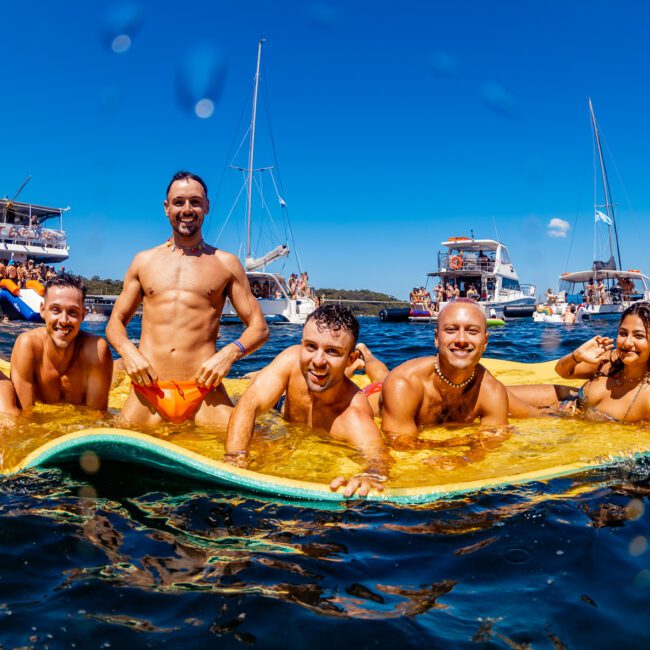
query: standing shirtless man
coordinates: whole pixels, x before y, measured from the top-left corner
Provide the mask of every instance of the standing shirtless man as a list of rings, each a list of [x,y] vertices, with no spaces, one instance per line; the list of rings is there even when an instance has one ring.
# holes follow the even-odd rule
[[[156,425],[165,420],[178,423],[193,419],[197,423],[226,427],[232,404],[221,382],[235,361],[259,348],[268,339],[268,329],[258,302],[253,296],[242,265],[235,256],[206,244],[202,236],[202,225],[209,208],[206,185],[201,178],[187,171],[181,171],[174,175],[168,188],[164,208],[172,229],[172,235],[168,241],[137,254],[126,274],[122,292],[115,304],[106,332],[109,341],[122,357],[125,369],[132,382],[131,390],[121,414],[121,420],[134,425]],[[215,351],[222,311],[228,297],[246,328],[240,339]],[[139,349],[128,339],[126,326],[142,302],[143,306],[142,330]]]
[[[471,451],[457,462],[479,459],[484,456],[484,448],[492,443],[487,440],[500,441],[505,430],[494,432],[487,430],[477,436],[460,436],[442,444],[418,438],[421,427],[443,424],[471,424],[478,418],[482,427],[505,427],[508,423],[508,397],[505,387],[479,363],[488,341],[485,313],[474,301],[458,299],[440,311],[435,337],[438,354],[407,361],[390,372],[384,381],[382,392],[382,428],[393,448],[400,449],[428,448],[467,445]],[[442,466],[449,469],[448,464],[443,461]]]

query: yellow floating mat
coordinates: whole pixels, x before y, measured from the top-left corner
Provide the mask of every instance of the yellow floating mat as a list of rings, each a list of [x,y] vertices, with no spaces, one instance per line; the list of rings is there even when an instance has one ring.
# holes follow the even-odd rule
[[[30,440],[25,430],[5,436],[1,472],[8,476],[28,468],[80,460],[116,460],[132,465],[145,465],[239,491],[257,493],[279,499],[339,502],[345,500],[341,494],[330,490],[327,482],[339,474],[348,476],[360,470],[358,463],[325,437],[301,430],[291,446],[285,442],[297,428],[275,421],[275,431],[284,434],[267,439],[269,453],[257,453],[259,472],[241,469],[222,462],[223,438],[186,424],[177,430],[169,426],[151,435],[135,431],[97,426],[78,429],[88,422],[72,422],[78,410],[68,406],[43,407],[36,415],[41,420],[32,425],[35,438]],[[592,424],[573,419],[549,418],[516,422],[514,435],[479,461],[452,471],[437,470],[421,462],[434,455],[463,453],[457,449],[432,451],[392,452],[395,462],[384,491],[371,493],[367,499],[406,504],[426,503],[467,493],[571,475],[624,461],[629,462],[650,454],[650,430],[638,426],[612,423]],[[559,382],[553,371],[554,363],[526,364],[487,359],[485,366],[506,383],[534,383]],[[117,409],[123,402],[127,391],[124,381],[111,392],[111,405]],[[433,439],[458,435],[452,430],[440,427],[423,432],[423,437]],[[225,380],[231,394],[240,395],[248,383],[243,380]],[[265,435],[262,431],[256,436],[255,443]],[[56,415],[58,426],[51,424]],[[265,420],[261,428],[270,426]]]

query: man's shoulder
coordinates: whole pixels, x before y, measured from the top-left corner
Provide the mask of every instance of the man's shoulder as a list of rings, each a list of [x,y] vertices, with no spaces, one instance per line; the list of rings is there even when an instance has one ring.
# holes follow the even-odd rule
[[[86,361],[92,361],[94,362],[105,357],[110,353],[110,349],[106,340],[102,337],[86,332],[80,332],[78,336],[80,356]]]
[[[17,346],[23,348],[33,347],[35,345],[42,345],[42,343],[46,334],[46,327],[40,327],[21,333],[16,339],[14,346],[15,348]]]
[[[506,391],[504,384],[499,380],[486,368],[481,364],[477,365],[482,374],[481,379],[481,388],[484,388],[491,392],[496,392],[500,393]]]
[[[386,379],[391,378],[392,380],[401,379],[408,380],[413,379],[417,380],[423,377],[429,376],[433,372],[434,364],[434,356],[425,356],[407,360],[392,370]]]
[[[236,269],[244,269],[238,257],[232,253],[222,250],[218,248],[214,248],[213,256],[214,260],[220,263],[229,268]]]

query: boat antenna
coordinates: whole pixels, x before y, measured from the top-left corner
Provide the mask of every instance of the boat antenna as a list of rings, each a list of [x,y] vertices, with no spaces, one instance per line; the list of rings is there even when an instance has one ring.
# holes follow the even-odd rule
[[[33,177],[30,175],[28,175],[22,184],[16,192],[13,197],[8,203],[8,205],[9,205],[15,201],[21,193],[24,188],[31,179]]]
[[[261,38],[258,45],[258,52],[255,79],[251,125],[250,134],[250,140],[248,174],[247,205],[247,218],[246,222],[247,234],[247,257],[251,257],[251,221],[252,199],[252,185],[254,157],[255,131],[258,91],[259,87],[260,67],[262,46],[266,39]]]
[[[499,235],[497,227],[496,222],[494,215],[492,217],[493,225],[495,232],[497,240],[497,242],[501,243],[500,242]]]
[[[601,145],[600,138],[592,103],[591,98],[588,98],[591,120],[597,147],[604,189],[606,214],[611,222],[609,225],[610,253],[613,257],[612,225],[616,242],[616,249],[618,260],[619,269],[623,269],[621,260],[620,249],[614,205],[612,201],[610,188]]]

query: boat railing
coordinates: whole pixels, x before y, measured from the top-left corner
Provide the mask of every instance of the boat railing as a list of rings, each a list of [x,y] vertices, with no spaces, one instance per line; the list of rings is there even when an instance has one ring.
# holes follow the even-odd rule
[[[458,270],[482,272],[493,272],[495,267],[495,260],[487,256],[481,256],[476,253],[464,253],[460,255],[456,253],[438,252],[438,267],[440,271]]]
[[[6,242],[10,239],[12,244],[33,245],[65,250],[67,249],[67,238],[64,231],[39,227],[19,226],[7,224],[0,225],[0,238]]]

